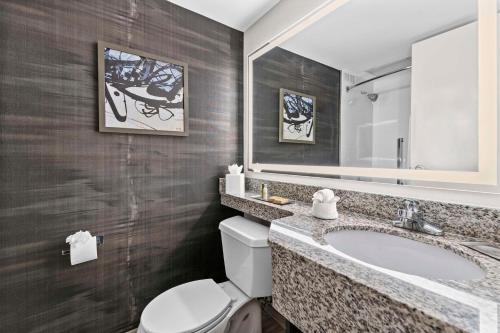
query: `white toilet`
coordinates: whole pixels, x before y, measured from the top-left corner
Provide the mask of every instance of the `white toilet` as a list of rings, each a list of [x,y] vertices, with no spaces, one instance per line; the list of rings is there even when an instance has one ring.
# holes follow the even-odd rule
[[[268,240],[269,228],[239,216],[235,216],[221,222],[219,226],[221,233],[226,275],[230,280],[217,285],[212,279],[192,281],[172,288],[159,295],[148,304],[142,313],[138,333],[231,333],[235,332],[246,333],[261,333],[261,312],[259,303],[252,298],[270,296],[272,284],[271,271],[271,256]]]

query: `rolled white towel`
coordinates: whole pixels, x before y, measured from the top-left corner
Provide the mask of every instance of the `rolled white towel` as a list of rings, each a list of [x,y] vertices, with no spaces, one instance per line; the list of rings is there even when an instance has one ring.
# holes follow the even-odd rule
[[[313,196],[313,200],[314,202],[325,203],[330,203],[334,202],[335,198],[334,192],[332,190],[328,189],[323,189],[321,190],[316,192]]]

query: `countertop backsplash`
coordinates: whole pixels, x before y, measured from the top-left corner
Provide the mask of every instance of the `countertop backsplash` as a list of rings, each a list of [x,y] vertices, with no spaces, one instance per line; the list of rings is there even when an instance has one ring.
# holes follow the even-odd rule
[[[500,210],[456,204],[423,200],[416,200],[419,205],[419,210],[427,221],[443,228],[445,232],[500,243]],[[398,208],[402,207],[403,200],[408,198],[330,188],[341,198],[337,205],[340,212],[347,211],[389,220],[394,219]],[[311,204],[313,194],[318,191],[321,187],[247,178],[246,183],[246,190],[250,192],[259,193],[261,184],[264,183],[268,184],[269,195],[276,195]],[[220,192],[224,194],[224,178],[220,178]]]

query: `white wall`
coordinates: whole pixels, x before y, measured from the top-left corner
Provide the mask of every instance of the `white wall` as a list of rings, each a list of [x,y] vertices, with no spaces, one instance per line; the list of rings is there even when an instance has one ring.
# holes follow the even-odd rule
[[[373,83],[373,91],[379,95],[377,101],[373,102],[373,162],[371,166],[381,168],[397,168],[397,138],[404,138],[404,149],[408,141],[411,98],[410,85],[410,78],[411,76],[408,70],[379,79]],[[403,154],[407,154],[405,148]]]
[[[392,184],[375,183],[333,179],[313,177],[247,172],[248,176],[264,179],[291,182],[302,184],[333,187],[350,190],[416,198],[422,199],[467,204],[477,206],[500,208],[500,186],[478,186],[472,185],[438,184],[434,187],[412,186],[403,186]],[[271,39],[328,3],[334,2],[334,0],[325,1],[319,0],[283,0],[245,32],[244,51],[244,78],[245,92],[248,88],[248,74],[247,59],[248,55],[263,45]],[[245,93],[245,113],[247,113],[248,97]],[[498,165],[498,174],[500,180],[500,164]],[[498,117],[498,128],[500,128],[500,117]],[[500,144],[498,153],[500,157]],[[247,136],[246,129],[245,127],[245,137]]]
[[[355,88],[346,93],[345,87],[364,80],[344,72],[343,73],[341,96],[341,166],[392,168],[397,168],[397,138],[404,138],[403,148],[404,158],[406,162],[407,146],[409,134],[410,100],[410,71],[404,71]],[[377,101],[373,102],[368,99],[367,95],[362,92],[379,94]],[[384,181],[390,183],[396,183],[397,179]],[[353,177],[344,177],[348,179],[353,179]]]
[[[411,135],[411,166],[422,165],[425,169],[440,170],[478,171],[478,80],[477,23],[472,23],[413,44],[412,49],[412,75],[411,94],[412,98]]]

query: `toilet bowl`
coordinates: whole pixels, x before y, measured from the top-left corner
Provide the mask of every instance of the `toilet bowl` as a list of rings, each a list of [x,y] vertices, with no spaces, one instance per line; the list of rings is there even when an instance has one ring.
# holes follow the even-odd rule
[[[271,255],[269,246],[267,241],[269,228],[239,216],[223,220],[219,226],[221,233],[226,274],[230,280],[219,284],[210,279],[192,281],[172,288],[159,295],[148,304],[142,313],[138,333],[231,333],[235,332],[248,333],[261,333],[261,319],[260,304],[253,298],[271,296]]]

